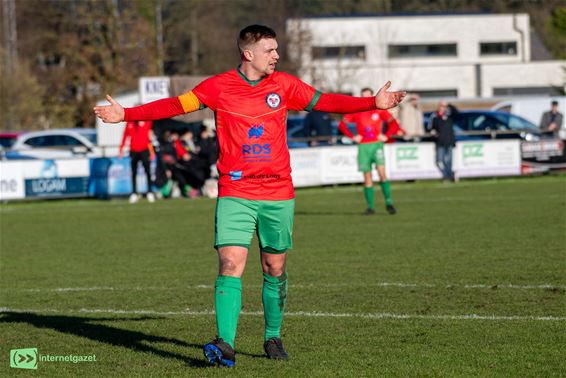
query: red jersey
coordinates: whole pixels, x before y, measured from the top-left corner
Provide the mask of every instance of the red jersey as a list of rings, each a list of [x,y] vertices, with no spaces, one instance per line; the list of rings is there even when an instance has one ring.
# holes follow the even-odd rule
[[[229,196],[253,200],[287,200],[295,197],[291,175],[290,158],[286,138],[287,110],[304,110],[312,107],[320,95],[315,89],[293,76],[277,71],[255,82],[249,81],[237,68],[223,74],[217,75],[202,82],[192,91],[201,103],[213,110],[215,114],[219,151],[217,166],[220,177],[218,185],[220,197]]]
[[[135,122],[127,122],[126,126],[120,146],[120,154],[123,150],[127,139],[130,138],[130,151],[137,152],[141,152],[149,149],[150,141],[150,131],[152,127],[153,123],[150,121],[139,121]]]
[[[372,143],[377,142],[380,134],[385,135],[388,139],[399,131],[400,128],[394,117],[386,110],[376,109],[378,110],[373,110],[345,115],[339,126],[339,130],[345,135],[351,138],[354,136],[347,127],[346,123],[355,123],[357,134],[362,136],[363,140],[359,143]],[[383,124],[387,124],[386,128]]]

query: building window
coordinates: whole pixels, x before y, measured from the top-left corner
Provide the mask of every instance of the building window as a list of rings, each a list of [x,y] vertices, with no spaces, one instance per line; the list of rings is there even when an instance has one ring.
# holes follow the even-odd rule
[[[458,97],[458,89],[437,89],[425,90],[415,89],[413,90],[408,90],[407,93],[414,93],[418,94],[421,98],[445,98]]]
[[[480,45],[480,55],[484,56],[487,55],[517,55],[517,42],[481,42]]]
[[[457,56],[457,44],[453,43],[451,44],[426,44],[404,45],[389,45],[388,48],[390,58],[402,58],[425,57],[448,57]]]
[[[546,96],[556,96],[561,95],[561,87],[547,87],[513,87],[493,88],[493,96],[516,96],[527,95],[531,96],[535,95]]]
[[[366,57],[365,46],[312,46],[312,55],[313,59],[340,59],[342,58],[359,59],[365,60]]]

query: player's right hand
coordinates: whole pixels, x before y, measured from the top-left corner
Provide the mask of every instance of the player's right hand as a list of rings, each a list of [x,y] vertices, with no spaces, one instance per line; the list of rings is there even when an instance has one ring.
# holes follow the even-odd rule
[[[358,134],[359,135],[355,135],[353,139],[355,142],[359,144],[362,140],[363,138],[362,136]]]
[[[97,117],[106,123],[116,123],[124,121],[124,108],[109,95],[106,95],[106,98],[110,105],[102,106],[95,106],[93,109]]]

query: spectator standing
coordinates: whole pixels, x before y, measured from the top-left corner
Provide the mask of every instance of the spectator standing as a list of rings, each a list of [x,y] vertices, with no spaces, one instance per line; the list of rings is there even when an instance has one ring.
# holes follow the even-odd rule
[[[452,168],[452,152],[456,142],[453,127],[453,119],[458,113],[457,109],[453,106],[444,101],[440,101],[435,112],[431,116],[429,122],[429,129],[434,136],[436,147],[436,162],[438,167],[442,174],[444,181],[454,181],[455,177]]]
[[[410,140],[418,141],[425,135],[423,115],[419,102],[419,96],[416,94],[410,94],[407,100],[403,102],[400,106],[399,116],[398,117],[400,124],[405,132],[405,139]]]
[[[146,198],[151,203],[155,202],[155,197],[151,189],[152,185],[150,166],[150,162],[154,157],[154,153],[150,135],[153,124],[151,121],[132,121],[127,123],[119,149],[119,158],[123,159],[123,151],[127,141],[129,138],[129,145],[131,164],[132,192],[129,198],[129,203],[136,203],[140,197],[137,192],[137,173],[138,163],[141,162],[147,177],[147,187]]]
[[[543,113],[539,126],[542,131],[546,131],[554,133],[557,136],[560,129],[561,129],[563,121],[563,114],[558,111],[558,101],[551,101],[551,110]]]
[[[304,128],[306,136],[313,139],[308,142],[309,146],[314,146],[322,144],[325,145],[330,144],[332,136],[332,121],[330,115],[325,112],[313,111],[308,113],[304,120]]]

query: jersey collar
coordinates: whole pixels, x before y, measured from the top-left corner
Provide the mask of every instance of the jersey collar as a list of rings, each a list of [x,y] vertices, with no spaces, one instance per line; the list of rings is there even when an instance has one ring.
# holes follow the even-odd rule
[[[254,81],[250,80],[241,72],[240,67],[239,65],[237,68],[237,72],[240,77],[249,84],[253,87],[257,86],[265,77],[263,77],[259,79]]]

